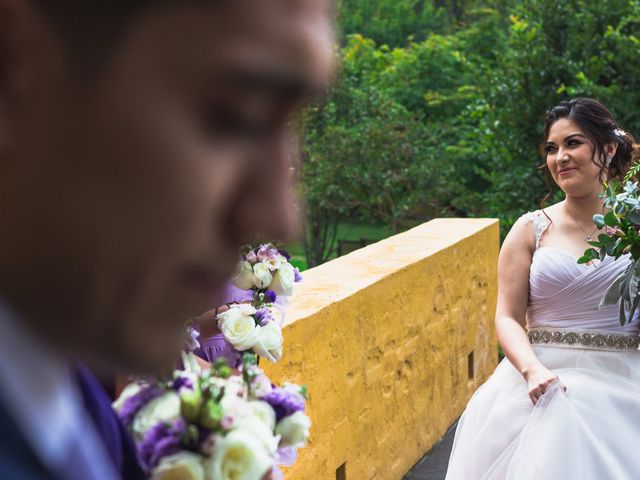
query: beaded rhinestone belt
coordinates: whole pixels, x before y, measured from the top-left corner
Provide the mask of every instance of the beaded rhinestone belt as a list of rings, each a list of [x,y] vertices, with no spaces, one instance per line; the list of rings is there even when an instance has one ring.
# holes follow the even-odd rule
[[[637,350],[640,345],[640,333],[627,333],[598,330],[580,329],[553,329],[541,327],[529,328],[528,337],[531,344],[563,346],[577,348],[583,348],[603,350]]]

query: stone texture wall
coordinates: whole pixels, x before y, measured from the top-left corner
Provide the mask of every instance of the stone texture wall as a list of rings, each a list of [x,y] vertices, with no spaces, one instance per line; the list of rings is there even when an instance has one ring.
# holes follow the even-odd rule
[[[497,261],[499,245],[499,229],[497,220],[479,219],[438,219],[305,272],[303,282],[298,285],[287,315],[285,330],[285,357],[275,366],[263,360],[261,364],[274,381],[288,380],[308,385],[310,392],[309,413],[313,422],[311,443],[295,466],[286,472],[286,478],[294,480],[398,480],[426,453],[460,414],[474,390],[487,379],[497,364],[497,343],[493,326],[497,287]]]

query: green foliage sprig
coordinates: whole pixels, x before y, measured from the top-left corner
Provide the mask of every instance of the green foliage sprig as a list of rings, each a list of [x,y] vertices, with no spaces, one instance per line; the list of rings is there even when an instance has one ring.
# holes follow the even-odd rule
[[[632,260],[627,268],[612,284],[605,293],[600,303],[600,308],[619,304],[619,317],[621,325],[631,321],[640,304],[640,188],[637,182],[627,181],[623,183],[616,182],[606,185],[603,195],[605,208],[609,210],[607,214],[594,214],[593,221],[599,229],[606,228],[606,233],[599,235],[597,240],[588,243],[594,248],[588,249],[577,263],[585,264],[597,259],[601,261],[608,256],[618,259],[630,253]],[[633,166],[640,172],[640,163]]]

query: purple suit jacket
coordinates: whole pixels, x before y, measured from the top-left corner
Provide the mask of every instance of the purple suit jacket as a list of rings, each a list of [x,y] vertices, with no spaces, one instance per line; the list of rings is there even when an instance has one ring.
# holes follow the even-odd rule
[[[85,367],[77,364],[77,374],[78,384],[83,396],[85,408],[92,418],[99,433],[117,469],[121,473],[124,480],[136,480],[145,478],[138,464],[137,465],[135,446],[132,438],[122,424],[112,408],[110,400],[102,386],[91,372]]]
[[[145,478],[136,460],[135,449],[133,441],[113,410],[108,396],[91,372],[85,367],[78,365],[76,369],[77,375],[77,382],[83,397],[84,405],[94,422],[98,433],[123,480],[136,480]],[[41,480],[64,480],[46,469],[25,439],[22,433],[4,407],[0,403],[0,479]]]

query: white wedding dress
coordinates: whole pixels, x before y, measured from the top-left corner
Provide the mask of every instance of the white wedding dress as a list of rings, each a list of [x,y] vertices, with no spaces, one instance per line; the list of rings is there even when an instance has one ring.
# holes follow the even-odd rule
[[[540,212],[527,214],[534,225],[536,247],[530,270],[530,296],[527,314],[527,326],[534,351],[542,363],[556,374],[567,387],[566,394],[555,382],[533,407],[525,380],[506,358],[502,361],[488,381],[475,392],[458,424],[446,480],[573,480],[625,480],[640,479],[640,352],[638,348],[640,325],[637,318],[623,327],[619,323],[617,306],[598,310],[598,305],[605,290],[628,265],[629,259],[614,260],[608,256],[603,262],[590,266],[577,264],[575,256],[559,248],[538,245],[550,222]]]

